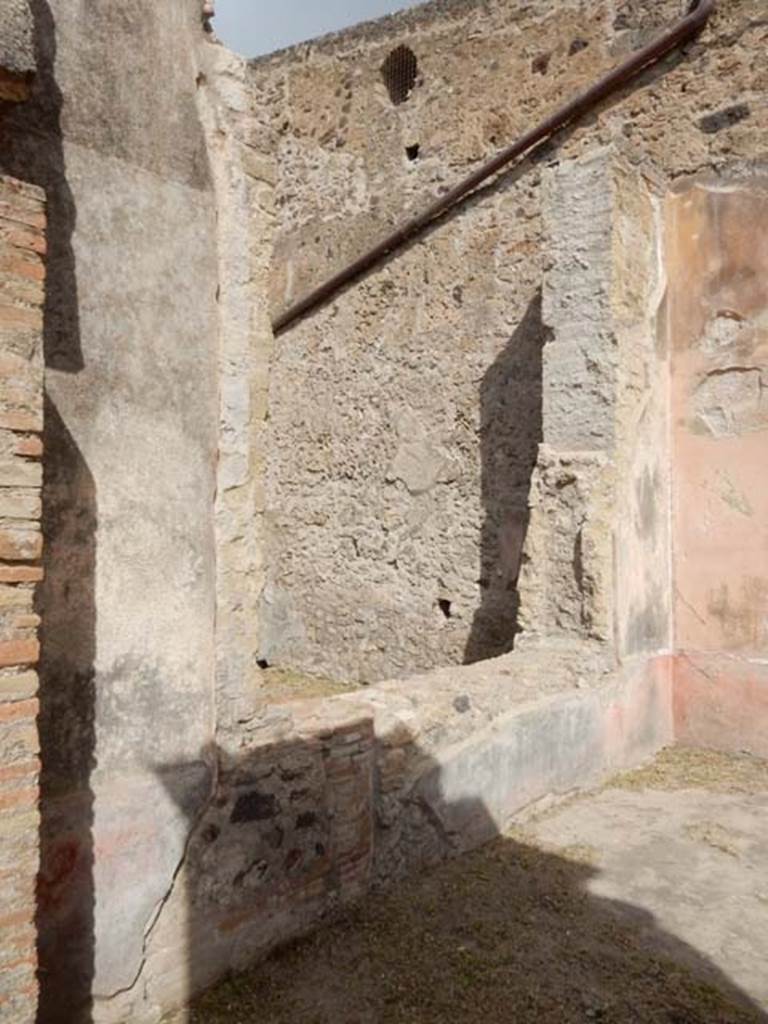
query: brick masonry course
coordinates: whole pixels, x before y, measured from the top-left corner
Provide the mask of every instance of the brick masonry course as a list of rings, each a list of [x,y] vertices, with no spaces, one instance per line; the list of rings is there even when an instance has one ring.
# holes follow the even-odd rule
[[[39,657],[38,616],[34,610],[34,583],[41,578],[42,534],[40,529],[42,470],[42,312],[44,300],[45,206],[41,190],[6,177],[0,177],[0,887],[3,893],[3,909],[0,918],[0,1018],[9,1024],[31,1024],[36,1019],[37,987],[36,973],[35,890],[38,862],[39,743],[36,723],[38,679],[35,667]]]

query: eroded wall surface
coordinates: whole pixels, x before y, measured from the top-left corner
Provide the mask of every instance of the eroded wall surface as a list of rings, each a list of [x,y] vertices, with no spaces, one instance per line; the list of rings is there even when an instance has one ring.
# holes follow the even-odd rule
[[[597,150],[546,171],[542,192],[548,268],[544,278],[544,319],[552,328],[552,340],[544,349],[543,403],[544,442],[540,448],[529,500],[531,516],[520,583],[522,646],[598,642],[611,648],[620,663],[665,653],[671,646],[668,408],[669,355],[655,328],[666,287],[660,247],[662,179],[649,163],[638,168],[620,145]]]
[[[647,74],[640,82],[457,211],[404,252],[277,340],[272,378],[266,495],[268,575],[259,622],[261,657],[271,663],[363,682],[510,650],[519,624],[517,578],[528,525],[531,474],[542,433],[541,367],[552,336],[539,299],[548,256],[543,242],[541,169],[611,141],[624,140],[668,178],[751,156],[767,143],[764,10],[758,0],[721,4],[703,39]],[[256,129],[253,142],[275,158],[275,252],[271,286],[273,311],[278,312],[384,235],[409,211],[418,209],[682,13],[675,3],[599,3],[586,12],[571,4],[440,3],[256,61],[252,69],[253,95],[270,104],[271,122]],[[380,70],[395,47],[409,46],[419,63],[416,84],[406,102],[393,104]],[[622,641],[629,649],[663,633],[663,600],[656,613],[634,594],[633,624]],[[635,501],[649,531],[666,498],[651,462],[636,468],[645,481]],[[599,432],[602,414],[588,388],[567,379],[581,420]],[[641,434],[655,444],[653,411],[649,405]]]
[[[216,650],[215,691],[218,740],[223,745],[238,741],[239,723],[251,717],[254,707],[254,674],[259,656],[259,604],[265,576],[264,521],[264,475],[270,360],[273,338],[269,316],[268,283],[272,259],[275,164],[253,144],[260,124],[269,115],[249,89],[247,62],[219,46],[206,46],[201,56],[198,102],[205,131],[217,212],[216,252],[218,277],[217,298],[220,343],[218,356],[219,426],[215,508],[216,558]]]
[[[30,80],[35,68],[32,13],[27,0],[4,0],[2,9],[3,31],[0,37],[0,101],[19,101],[28,95]]]
[[[768,486],[764,469],[768,437],[768,178],[756,169],[753,175],[710,177],[682,184],[667,203],[668,257],[670,280],[669,333],[673,352],[674,494],[675,534],[675,619],[678,650],[676,697],[679,738],[688,743],[768,753],[768,676],[765,665],[768,631]]]
[[[35,187],[0,176],[0,892],[0,1018],[10,1024],[33,1024],[37,1013],[36,885],[38,866],[39,793],[38,680],[36,668],[39,655],[38,616],[35,605],[35,590],[43,574],[41,518],[43,395],[42,312],[44,297],[45,209],[43,192]]]

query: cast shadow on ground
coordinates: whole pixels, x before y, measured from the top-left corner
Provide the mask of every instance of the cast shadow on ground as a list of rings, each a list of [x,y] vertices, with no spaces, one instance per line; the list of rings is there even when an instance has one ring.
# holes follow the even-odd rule
[[[398,739],[397,774],[390,775],[391,752],[372,739],[372,722],[360,720],[344,725],[348,736],[363,737],[349,746],[325,732],[252,749],[232,762],[223,756],[215,793],[194,827],[182,876],[186,897],[186,983],[189,993],[202,992],[227,962],[239,970],[272,950],[272,956],[209,990],[193,1005],[191,1024],[230,1024],[234,1020],[276,1024],[484,1024],[489,1020],[519,1024],[716,1024],[766,1024],[768,1016],[703,955],[657,925],[650,912],[588,892],[588,882],[599,873],[583,852],[556,853],[538,848],[522,834],[502,837],[481,799],[445,800],[440,769],[412,739]],[[160,772],[171,781],[177,771]]]

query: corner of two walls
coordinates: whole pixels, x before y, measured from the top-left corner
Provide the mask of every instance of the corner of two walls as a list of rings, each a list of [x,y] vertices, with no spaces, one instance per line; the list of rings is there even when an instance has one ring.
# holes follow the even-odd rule
[[[444,667],[422,677],[397,680],[334,698],[274,707],[258,718],[249,673],[256,651],[247,645],[229,650],[231,601],[252,584],[249,601],[257,597],[260,563],[243,558],[237,532],[249,528],[257,557],[259,528],[248,505],[258,488],[260,465],[246,456],[262,443],[263,391],[237,392],[256,357],[268,364],[270,337],[266,306],[252,307],[269,265],[269,172],[248,144],[243,67],[227,54],[214,51],[216,92],[205,99],[204,118],[212,139],[220,234],[220,290],[222,399],[217,534],[219,548],[217,690],[219,720],[216,741],[219,770],[215,792],[193,830],[178,874],[145,948],[144,1006],[173,1007],[213,981],[315,926],[338,907],[362,894],[477,845],[505,827],[516,812],[551,793],[566,793],[652,754],[672,737],[666,658],[656,658],[667,637],[625,628],[622,657],[616,651],[617,590],[628,587],[628,608],[646,609],[645,576],[636,581],[635,560],[655,560],[665,569],[666,535],[641,516],[649,497],[632,489],[637,463],[649,460],[641,430],[659,430],[648,388],[656,358],[651,305],[656,287],[655,247],[637,245],[638,264],[615,274],[611,250],[633,232],[645,242],[656,230],[650,189],[632,196],[644,179],[611,151],[563,165],[551,174],[550,212],[554,262],[544,306],[556,336],[549,349],[549,443],[540,456],[529,557],[539,559],[527,581],[529,649],[476,665]],[[583,365],[585,384],[595,378],[593,360],[607,358],[611,370],[586,400],[594,403],[592,419],[581,412],[579,434],[562,387],[564,364]],[[572,325],[559,301],[559,273],[583,293],[583,321]],[[618,557],[612,540],[615,517],[627,502],[638,525]],[[582,220],[560,215],[574,187],[584,210]],[[659,468],[659,502],[665,502],[664,473]],[[621,364],[631,351],[636,362],[626,373]],[[619,451],[629,435],[639,450]],[[241,395],[241,408],[228,399],[231,388]]]
[[[572,644],[576,638],[614,646],[621,674],[646,671],[655,688],[662,685],[666,738],[692,746],[768,755],[768,672],[765,655],[768,638],[768,496],[763,469],[768,417],[764,400],[768,370],[768,251],[768,175],[753,163],[669,182],[620,147],[563,164],[550,173],[545,209],[552,263],[544,291],[544,317],[555,338],[545,349],[544,438],[532,492],[532,516],[521,592],[526,644]]]
[[[662,182],[657,174],[622,145],[612,145],[551,168],[546,179],[544,210],[549,260],[544,289],[544,318],[553,335],[544,352],[544,436],[531,493],[531,518],[521,582],[522,650],[552,646],[577,649],[586,645],[602,651],[620,679],[648,682],[639,686],[634,712],[616,717],[618,731],[646,723],[651,752],[672,739],[670,580],[671,576],[668,417],[668,360],[656,326],[664,289],[660,239]]]
[[[452,669],[422,680],[420,699],[411,680],[357,696],[242,727],[258,710],[254,682],[262,559],[265,422],[271,343],[268,303],[275,167],[244,62],[208,44],[192,61],[188,31],[199,31],[199,13],[188,5],[146,5],[145,18],[114,19],[126,39],[98,27],[85,38],[68,2],[51,0],[52,15],[36,29],[55,64],[42,70],[51,110],[37,158],[53,215],[54,275],[49,417],[52,529],[48,662],[51,672],[43,713],[53,791],[43,806],[45,933],[52,974],[45,979],[49,1019],[76,1019],[66,994],[85,999],[89,1020],[143,1020],[185,1000],[191,990],[313,922],[340,895],[360,893],[373,871],[387,877],[445,851],[410,801],[448,815],[453,846],[468,822],[465,804],[445,802],[496,777],[499,821],[510,807],[507,782],[540,758],[515,799],[535,798],[555,762],[558,786],[568,786],[581,768],[579,708],[600,704],[603,695],[569,692],[554,740],[547,708],[533,726],[510,708],[512,690],[527,708],[558,672],[573,673],[571,651],[587,651],[583,669],[616,674],[603,706],[590,712],[598,739],[616,751],[651,752],[672,738],[670,682],[670,498],[666,351],[656,347],[655,314],[661,295],[657,185],[625,155],[606,150],[548,172],[553,253],[544,317],[555,333],[546,357],[545,436],[535,480],[523,595],[529,648],[491,666]],[[725,261],[701,270],[717,300],[705,320],[707,370],[695,365],[695,430],[675,442],[694,468],[715,436],[730,468],[749,449],[744,469],[758,479],[765,303],[746,244],[756,212],[717,189],[702,190],[703,221],[739,223]],[[761,708],[762,576],[747,564],[740,587],[693,606],[706,623],[722,623],[725,652],[692,650],[677,657],[678,684],[695,660],[695,681],[678,685],[678,720],[685,738],[711,739],[720,719],[701,722],[714,666],[744,681],[728,693],[748,697],[733,724],[734,743]],[[0,733],[29,763],[21,776],[0,776],[0,800],[35,787],[34,677],[10,664],[0,672]],[[766,521],[755,481],[719,477],[675,498],[689,509],[718,486],[718,500],[750,523]],[[31,578],[2,581],[10,619],[32,643]],[[215,446],[215,596],[210,523],[194,513],[213,493]],[[212,764],[231,771],[222,804],[210,800]],[[167,62],[174,86],[145,95],[176,45],[185,59]],[[104,91],[83,69],[104,65],[122,88]],[[373,815],[389,813],[390,839],[373,850]],[[221,926],[212,958],[209,914],[218,901]],[[32,929],[27,906],[19,919],[21,958]],[[59,600],[73,578],[89,592],[68,602]],[[13,471],[28,471],[29,448],[13,453]],[[218,431],[211,429],[215,373],[219,374]],[[676,325],[682,288],[671,288],[670,323]],[[62,129],[58,80],[72,102]],[[689,547],[696,564],[706,554],[707,534]],[[560,651],[560,662],[536,661],[536,648]],[[276,869],[274,893],[262,887],[264,865]],[[218,281],[218,368],[212,355]],[[162,106],[153,124],[142,114],[153,100]],[[39,515],[33,498],[20,518],[31,523]],[[281,835],[281,801],[293,832]],[[737,529],[732,550],[751,550]],[[36,850],[19,853],[34,873]],[[61,660],[76,638],[78,660]],[[26,985],[33,960],[15,974]],[[169,772],[147,766],[168,758]],[[734,395],[739,416],[727,419]],[[17,664],[34,661],[30,646]],[[487,744],[489,720],[498,742]]]
[[[259,641],[253,630],[264,569],[261,559],[264,426],[271,342],[266,294],[272,251],[274,163],[259,139],[268,128],[253,119],[245,64],[223,51],[211,51],[198,96],[211,150],[218,210],[221,406],[216,524],[218,557],[216,686],[220,775],[215,797],[194,831],[173,892],[154,930],[143,980],[146,991],[168,1006],[315,924],[336,904],[485,839],[525,803],[578,786],[653,753],[674,740],[673,689],[670,361],[662,236],[665,183],[620,146],[601,149],[547,170],[544,202],[549,251],[542,317],[553,335],[544,352],[544,434],[531,495],[532,510],[521,589],[525,632],[517,652],[495,662],[440,670],[422,678],[394,682],[346,697],[276,708],[259,720],[253,674]]]
[[[263,113],[250,89],[248,62],[219,45],[204,46],[198,83],[198,106],[206,136],[217,207],[217,232],[219,343],[219,437],[215,509],[216,553],[216,655],[215,684],[218,743],[225,745],[238,742],[239,725],[253,717],[258,707],[259,606],[264,580],[264,526],[267,410],[270,362],[273,344],[269,300],[269,280],[272,267],[276,154],[260,143]]]

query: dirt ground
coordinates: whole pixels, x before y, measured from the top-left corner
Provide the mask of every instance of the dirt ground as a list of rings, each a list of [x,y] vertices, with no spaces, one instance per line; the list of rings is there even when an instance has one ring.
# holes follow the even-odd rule
[[[662,754],[653,765],[617,779],[598,793],[575,798],[542,814],[483,848],[365,902],[316,934],[291,945],[247,973],[229,979],[205,995],[190,1011],[193,1024],[513,1024],[657,1024],[743,1024],[768,1021],[768,761],[675,749]]]

